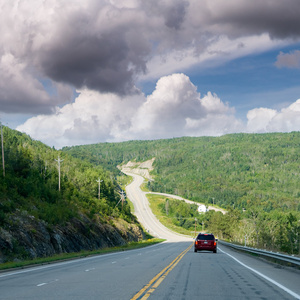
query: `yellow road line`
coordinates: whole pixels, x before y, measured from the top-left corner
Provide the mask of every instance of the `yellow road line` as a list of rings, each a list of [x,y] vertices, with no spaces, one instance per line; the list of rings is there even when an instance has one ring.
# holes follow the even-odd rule
[[[143,287],[131,300],[136,300],[138,299],[143,300],[148,299],[148,298],[152,292],[153,293],[155,290],[161,283],[169,273],[178,263],[183,257],[191,248],[193,245],[192,243],[190,246],[181,253],[166,267],[154,277],[150,280],[148,284]]]

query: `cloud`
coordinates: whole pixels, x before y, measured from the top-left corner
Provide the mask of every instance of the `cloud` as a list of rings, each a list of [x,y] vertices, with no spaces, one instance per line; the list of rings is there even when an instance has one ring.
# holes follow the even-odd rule
[[[111,92],[123,95],[130,93],[135,92],[134,83],[135,75],[146,71],[146,57],[150,51],[150,44],[145,38],[142,31],[143,25],[142,15],[137,17],[137,10],[133,14],[131,10],[123,8],[122,10],[111,5],[101,0],[98,4],[94,3],[84,10],[67,11],[65,17],[59,20],[57,26],[53,29],[55,36],[48,42],[43,45],[43,51],[38,52],[39,60],[39,67],[45,75],[55,81],[68,83],[78,88],[87,88],[104,92]]]
[[[57,105],[61,102],[62,98],[64,103],[71,100],[73,93],[71,89],[67,86],[59,83],[51,83],[52,96],[46,92],[42,82],[35,78],[33,74],[27,70],[26,64],[23,63],[11,54],[5,54],[0,59],[0,72],[1,76],[0,85],[0,96],[1,110],[6,112],[15,113],[22,111],[24,113],[52,113]]]
[[[206,135],[218,135],[233,132],[241,127],[241,123],[233,116],[234,111],[221,101],[217,96],[210,93],[201,98],[195,86],[191,83],[189,78],[183,74],[173,74],[173,75],[162,77],[157,83],[155,91],[147,98],[145,103],[141,106],[133,120],[133,131],[142,138],[148,139],[161,138],[168,138],[172,137]],[[141,132],[144,135],[140,136]]]
[[[248,120],[247,127],[247,131],[250,132],[264,133],[269,132],[283,132],[300,131],[300,99],[299,99],[287,107],[282,109],[279,111],[271,109],[264,108],[260,108],[254,109],[249,111],[247,115]]]
[[[209,92],[202,97],[195,86],[186,75],[181,73],[162,77],[158,80],[154,91],[148,96],[141,94],[129,95],[125,97],[110,93],[102,93],[85,89],[78,92],[79,94],[74,103],[67,104],[61,108],[57,107],[54,115],[39,115],[28,120],[22,125],[18,126],[17,130],[27,133],[32,137],[49,145],[59,148],[66,146],[104,142],[117,142],[136,139],[151,139],[170,138],[184,136],[218,136],[230,133],[241,132],[261,133],[266,132],[287,132],[300,130],[300,99],[279,111],[267,108],[257,108],[249,111],[247,115],[248,123],[244,124],[235,117],[235,110],[213,93]]]
[[[219,0],[215,1],[205,1],[205,5],[202,5],[202,1],[192,1],[195,5],[191,8],[196,11],[202,11],[202,14],[205,14],[204,18],[206,26],[217,33],[222,32],[232,38],[237,36],[246,35],[259,35],[263,33],[268,33],[273,39],[283,39],[288,37],[293,38],[298,38],[300,34],[300,21],[298,17],[300,10],[299,2],[297,0],[275,1],[265,1],[255,0],[251,1],[243,0],[238,1],[234,0],[225,1]],[[203,18],[200,17],[198,22],[202,22]]]
[[[142,95],[133,95],[127,98],[122,98],[117,95],[109,93],[101,94],[98,92],[85,89],[80,91],[74,103],[68,104],[61,108],[57,107],[54,115],[41,115],[28,119],[24,124],[15,128],[20,131],[25,132],[32,137],[45,143],[46,144],[60,148],[66,146],[95,143],[100,142],[119,141],[126,140],[126,134],[130,126],[130,119],[143,99]]]
[[[54,107],[70,101],[71,90],[93,90],[102,94],[109,93],[125,96],[141,93],[136,87],[136,82],[148,72],[156,80],[161,76],[183,71],[197,64],[209,66],[214,60],[214,65],[245,55],[267,50],[282,44],[289,44],[300,37],[300,8],[298,0],[274,1],[258,1],[212,0],[174,0],[154,1],[130,0],[126,1],[86,0],[19,1],[15,0],[8,1],[0,0],[1,13],[0,24],[0,50],[1,70],[0,77],[1,87],[0,102],[1,110],[5,112],[53,112]],[[51,83],[52,89],[48,90],[45,80]],[[163,72],[158,73],[158,65]],[[56,90],[55,98],[51,93]]]
[[[243,125],[234,118],[234,110],[220,100],[217,96],[210,93],[201,98],[196,88],[185,74],[174,74],[162,78],[158,81],[155,89],[152,94],[146,97],[141,94],[127,96],[126,98],[110,93],[101,93],[85,89],[81,91],[75,102],[56,109],[55,115],[39,115],[28,120],[16,129],[25,133],[51,146],[59,147],[100,142],[116,142],[134,139],[148,139],[169,138],[181,136],[218,135],[234,132]]]
[[[295,68],[300,69],[300,50],[296,50],[294,51],[289,53],[285,53],[281,52],[280,53],[277,57],[277,60],[275,64],[278,68],[284,67],[291,68]]]
[[[247,113],[247,117],[248,121],[247,126],[249,132],[258,133],[267,132],[267,128],[269,125],[271,121],[276,115],[277,114],[276,110],[265,108],[256,108],[251,110]]]

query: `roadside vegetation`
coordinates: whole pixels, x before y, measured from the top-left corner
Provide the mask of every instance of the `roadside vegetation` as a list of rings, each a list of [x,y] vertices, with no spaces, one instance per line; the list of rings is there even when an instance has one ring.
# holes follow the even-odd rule
[[[19,210],[26,210],[29,214],[46,221],[49,225],[54,224],[62,224],[75,217],[81,212],[92,218],[96,216],[104,219],[108,216],[122,217],[130,222],[135,220],[135,216],[132,215],[127,204],[122,211],[116,205],[120,198],[119,193],[120,189],[117,182],[109,171],[105,170],[99,165],[93,165],[89,162],[75,158],[63,152],[58,151],[30,138],[26,135],[8,128],[4,128],[5,177],[1,171],[0,178],[0,193],[1,197],[0,208],[0,226],[9,223],[10,214]],[[60,185],[59,180],[58,160],[60,160]],[[99,198],[99,186],[97,180],[101,179],[100,194]]]
[[[198,213],[196,204],[188,204],[182,200],[178,200],[159,195],[149,194],[147,196],[149,200],[151,208],[163,225],[176,232],[194,237],[199,232],[210,232],[220,239],[244,245],[262,248],[269,250],[276,251],[298,255],[299,220],[296,213],[287,213],[275,211],[270,213],[259,214],[253,215],[254,211],[242,213],[237,209],[229,208],[225,214],[219,211],[210,210],[204,213]],[[279,218],[283,223],[278,222]]]
[[[1,156],[0,189],[0,262],[11,260],[24,260],[37,256],[39,246],[43,252],[42,239],[50,235],[62,234],[63,230],[69,231],[75,235],[86,231],[87,240],[96,234],[94,224],[99,225],[97,230],[117,232],[119,236],[114,238],[109,238],[113,245],[121,244],[134,238],[139,239],[137,231],[126,234],[126,228],[137,228],[142,229],[136,218],[131,212],[128,202],[120,203],[120,186],[112,173],[98,165],[93,165],[89,161],[75,158],[66,153],[47,146],[40,142],[33,140],[27,135],[3,126],[3,133],[4,171]],[[57,245],[55,250],[47,249],[47,253],[57,251],[66,252]],[[77,243],[65,243],[69,245],[67,250]],[[87,241],[86,250],[91,246]],[[78,247],[82,248],[86,246],[82,243]],[[34,249],[35,253],[27,249]],[[99,190],[99,179],[101,184]],[[83,224],[84,228],[78,224]]]
[[[184,201],[172,199],[161,195],[151,194],[146,194],[149,201],[151,210],[163,225],[172,230],[178,233],[190,236],[193,238],[195,237],[195,218],[197,218],[196,225],[196,231],[198,232],[202,229],[198,222],[199,215],[197,211],[197,205],[193,205],[187,204]]]

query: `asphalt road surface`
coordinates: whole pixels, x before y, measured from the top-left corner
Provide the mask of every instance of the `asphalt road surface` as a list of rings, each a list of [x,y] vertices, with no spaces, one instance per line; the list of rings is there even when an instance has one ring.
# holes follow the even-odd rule
[[[76,299],[183,299],[281,299],[300,299],[300,271],[268,263],[260,259],[233,250],[219,244],[217,253],[203,252],[194,253],[192,239],[172,233],[160,224],[149,210],[149,206],[138,186],[142,179],[135,175],[134,180],[127,190],[127,195],[133,202],[139,219],[150,232],[168,240],[163,243],[141,249],[88,257],[75,260],[8,272],[0,273],[0,299]]]

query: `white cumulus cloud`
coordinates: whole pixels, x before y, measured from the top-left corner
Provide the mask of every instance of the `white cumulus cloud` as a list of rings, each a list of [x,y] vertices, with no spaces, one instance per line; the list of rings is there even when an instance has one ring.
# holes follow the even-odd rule
[[[247,127],[247,131],[250,132],[266,133],[267,132],[283,132],[300,131],[300,99],[299,99],[287,107],[282,109],[279,111],[271,109],[265,108],[257,108],[249,111],[247,115],[248,120]]]
[[[220,100],[216,95],[209,93],[202,98],[188,76],[181,74],[174,74],[169,76],[162,77],[157,83],[156,87],[152,94],[146,97],[142,94],[131,95],[124,97],[109,93],[102,94],[98,92],[85,89],[81,91],[75,102],[56,109],[56,113],[52,115],[39,115],[28,120],[22,125],[16,128],[27,133],[32,137],[52,146],[60,148],[64,146],[102,142],[115,142],[133,139],[148,139],[169,138],[182,136],[219,135],[234,132],[243,125],[234,116],[234,110]]]
[[[155,139],[185,136],[218,136],[230,133],[241,132],[261,133],[268,132],[287,132],[300,130],[300,99],[279,111],[268,108],[258,108],[250,110],[247,115],[248,120],[247,124],[236,118],[234,108],[225,103],[215,94],[209,92],[202,97],[195,86],[186,75],[181,73],[162,77],[157,82],[155,89],[150,95],[136,94],[122,97],[111,93],[102,93],[85,89],[81,90],[74,103],[67,104],[62,107],[56,107],[56,113],[52,115],[39,115],[28,120],[16,129],[25,132],[32,137],[57,148],[66,146],[104,142],[117,142],[136,139]]]

